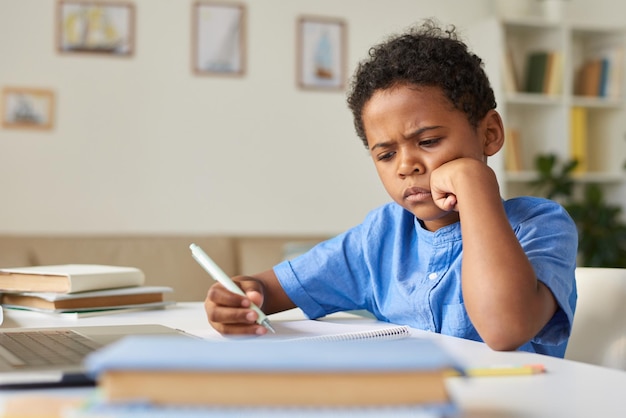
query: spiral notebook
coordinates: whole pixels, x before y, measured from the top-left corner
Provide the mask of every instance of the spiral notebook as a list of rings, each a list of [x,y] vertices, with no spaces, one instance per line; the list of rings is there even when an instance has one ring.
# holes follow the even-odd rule
[[[364,317],[343,315],[336,316],[332,315],[319,320],[287,320],[283,321],[274,319],[272,323],[277,333],[267,338],[281,340],[339,341],[381,339],[401,339],[410,336],[411,332],[408,326],[387,323]]]
[[[290,340],[325,341],[340,341],[357,340],[380,339],[400,339],[408,337],[410,334],[410,329],[406,326],[391,326],[379,329],[372,329],[334,334],[300,337],[290,338]]]

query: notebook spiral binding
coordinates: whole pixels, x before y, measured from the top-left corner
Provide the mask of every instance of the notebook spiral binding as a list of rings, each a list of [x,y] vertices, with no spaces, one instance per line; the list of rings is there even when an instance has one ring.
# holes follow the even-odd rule
[[[409,326],[397,326],[395,327],[385,328],[376,330],[352,332],[333,335],[324,335],[309,337],[298,338],[297,340],[331,341],[365,340],[374,339],[384,339],[388,340],[393,339],[400,339],[408,337],[410,334]]]

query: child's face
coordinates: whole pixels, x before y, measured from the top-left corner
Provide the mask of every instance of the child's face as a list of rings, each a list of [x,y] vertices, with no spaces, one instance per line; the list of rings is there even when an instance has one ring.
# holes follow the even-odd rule
[[[422,220],[430,231],[458,221],[459,216],[457,212],[441,210],[434,202],[430,193],[430,178],[433,171],[445,163],[463,157],[469,157],[486,162],[486,155],[479,129],[475,129],[469,122],[465,114],[455,109],[438,87],[418,87],[405,85],[377,91],[363,108],[362,116],[369,149],[379,176],[386,190],[393,200]]]

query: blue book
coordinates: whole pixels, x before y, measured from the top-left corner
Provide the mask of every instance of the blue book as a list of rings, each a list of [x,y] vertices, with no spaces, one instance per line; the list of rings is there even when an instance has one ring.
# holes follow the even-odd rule
[[[601,62],[600,78],[599,82],[599,86],[598,97],[607,97],[607,93],[609,78],[610,62],[608,58],[602,58],[600,62]]]
[[[373,406],[417,404],[449,405],[451,401],[446,390],[444,379],[452,369],[459,371],[459,365],[432,340],[413,338],[398,340],[310,341],[301,340],[275,341],[266,339],[202,340],[174,337],[153,337],[131,336],[111,345],[89,356],[86,361],[87,370],[97,381],[107,401],[126,402],[141,400],[163,405],[340,406]]]

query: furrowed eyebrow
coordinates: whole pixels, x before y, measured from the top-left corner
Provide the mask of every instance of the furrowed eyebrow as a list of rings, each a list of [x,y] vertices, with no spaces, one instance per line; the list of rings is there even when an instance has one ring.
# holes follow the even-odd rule
[[[370,148],[370,151],[373,151],[379,148],[384,148],[388,146],[391,142],[381,142],[376,144]]]
[[[406,139],[412,138],[423,134],[425,132],[436,129],[441,128],[441,126],[428,126],[416,130],[412,132],[404,137]],[[370,148],[370,152],[375,150],[378,148],[383,148],[389,146],[392,142],[393,141],[388,141],[386,142],[380,142],[374,145]]]

